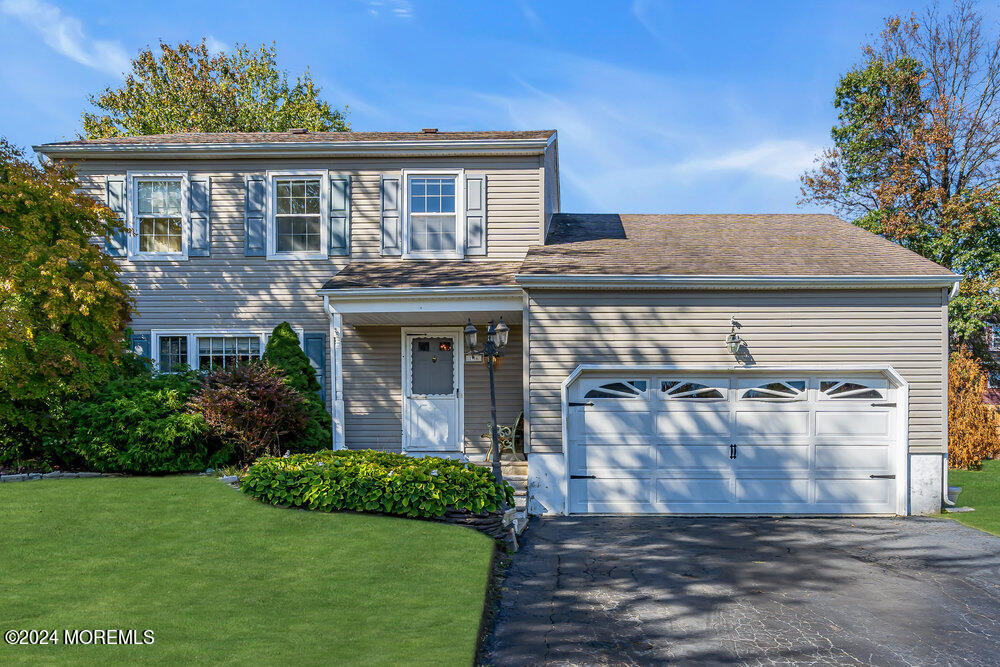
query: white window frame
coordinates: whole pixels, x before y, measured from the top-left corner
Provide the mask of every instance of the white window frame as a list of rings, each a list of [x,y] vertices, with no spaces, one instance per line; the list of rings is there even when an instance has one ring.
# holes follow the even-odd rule
[[[401,209],[401,222],[403,257],[413,259],[464,259],[466,252],[465,194],[465,173],[463,168],[451,169],[403,169],[401,173],[403,199]],[[454,251],[438,252],[411,252],[410,235],[410,177],[419,177],[434,176],[455,177],[455,215],[456,227],[455,231],[456,247]]]
[[[1000,324],[992,323],[986,324],[986,332],[987,344],[989,351],[1000,351]]]
[[[262,356],[273,329],[232,329],[212,328],[200,329],[168,329],[152,330],[150,336],[151,342],[150,356],[154,372],[160,373],[160,337],[178,337],[183,336],[187,338],[187,364],[190,369],[198,371],[198,360],[197,341],[198,337],[251,337],[255,336],[259,337],[261,354]],[[292,326],[299,340],[300,346],[304,351],[304,328]],[[166,374],[171,371],[161,371]]]
[[[127,246],[128,260],[133,261],[184,261],[188,259],[190,228],[189,195],[189,175],[187,171],[127,171],[126,216],[128,233]],[[139,252],[139,231],[136,224],[138,209],[138,198],[137,185],[142,180],[161,180],[163,179],[179,179],[181,184],[181,224],[182,246],[181,252]]]
[[[266,242],[266,260],[296,260],[327,259],[329,255],[329,171],[325,169],[302,169],[298,170],[268,170],[266,176],[267,221]],[[275,201],[276,193],[275,181],[284,178],[295,178],[318,179],[320,183],[320,250],[316,252],[305,251],[287,252],[277,252],[277,242],[276,207]]]

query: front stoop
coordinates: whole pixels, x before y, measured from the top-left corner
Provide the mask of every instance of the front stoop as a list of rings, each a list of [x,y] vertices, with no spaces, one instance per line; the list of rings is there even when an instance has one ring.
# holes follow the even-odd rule
[[[526,461],[501,461],[501,468],[504,479],[515,489],[515,531],[517,535],[521,535],[528,524],[527,505],[527,484],[528,466]]]

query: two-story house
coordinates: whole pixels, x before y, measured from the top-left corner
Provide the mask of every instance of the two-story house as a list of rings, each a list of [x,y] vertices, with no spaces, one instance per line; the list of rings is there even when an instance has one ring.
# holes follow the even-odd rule
[[[76,162],[82,187],[122,216],[129,232],[106,241],[137,297],[135,346],[163,371],[183,362],[202,370],[257,357],[274,325],[287,320],[299,331],[305,351],[318,368],[335,429],[333,446],[483,458],[490,412],[486,368],[464,348],[463,325],[503,318],[512,331],[497,377],[497,400],[502,424],[524,411],[531,511],[538,513],[857,513],[902,514],[936,511],[941,505],[946,459],[947,303],[957,276],[920,256],[829,215],[578,215],[561,213],[556,132],[424,132],[415,133],[188,134],[50,143],[35,148],[42,156]]]

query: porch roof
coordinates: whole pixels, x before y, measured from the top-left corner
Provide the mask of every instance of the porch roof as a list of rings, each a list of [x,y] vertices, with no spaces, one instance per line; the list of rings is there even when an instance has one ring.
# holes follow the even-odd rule
[[[322,290],[361,289],[380,289],[462,287],[517,287],[514,277],[520,267],[520,262],[422,260],[382,260],[384,261],[351,262],[323,285]]]

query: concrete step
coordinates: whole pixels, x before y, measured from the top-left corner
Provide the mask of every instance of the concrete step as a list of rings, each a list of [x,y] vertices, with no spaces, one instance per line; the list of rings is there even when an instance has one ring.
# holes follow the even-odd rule
[[[515,530],[515,534],[519,536],[523,533],[527,526],[529,521],[529,517],[527,516],[526,512],[518,512],[515,516],[514,522]]]

